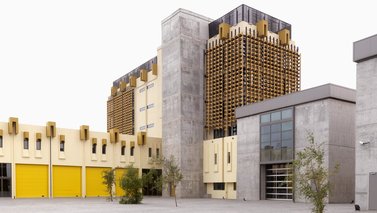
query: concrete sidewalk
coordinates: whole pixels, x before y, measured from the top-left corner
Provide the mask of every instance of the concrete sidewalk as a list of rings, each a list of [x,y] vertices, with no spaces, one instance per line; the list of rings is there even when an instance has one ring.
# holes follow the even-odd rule
[[[47,212],[63,212],[76,213],[99,212],[108,212],[112,213],[123,212],[162,212],[167,213],[172,212],[183,212],[188,213],[205,212],[222,213],[239,212],[268,213],[272,212],[281,213],[294,213],[311,212],[311,205],[302,203],[293,203],[289,201],[249,201],[229,200],[207,199],[178,199],[178,207],[175,207],[174,199],[170,198],[152,197],[144,197],[143,204],[137,205],[120,205],[117,201],[109,202],[104,198],[96,198],[76,199],[72,198],[42,199],[18,199],[0,198],[0,213],[13,213],[36,212],[40,213]],[[337,213],[343,213],[354,212],[354,205],[350,204],[331,204],[326,207],[326,212]]]

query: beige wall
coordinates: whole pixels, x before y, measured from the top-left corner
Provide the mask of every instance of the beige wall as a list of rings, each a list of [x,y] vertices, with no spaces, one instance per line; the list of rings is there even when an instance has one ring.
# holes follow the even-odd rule
[[[154,156],[156,155],[156,149],[159,148],[160,156],[162,155],[161,142],[161,138],[147,138],[145,145],[138,145],[136,136],[119,134],[119,141],[115,143],[110,143],[110,134],[105,132],[93,132],[89,131],[89,139],[85,141],[80,140],[80,130],[57,128],[55,137],[51,138],[51,143],[49,137],[46,136],[46,126],[37,126],[20,124],[18,134],[8,134],[8,123],[4,122],[0,122],[0,130],[3,130],[3,148],[0,148],[0,163],[12,163],[12,194],[15,195],[15,164],[37,164],[50,165],[50,143],[51,145],[51,160],[53,165],[82,166],[82,196],[85,196],[85,167],[125,167],[131,164],[140,169],[140,176],[143,168],[147,169],[152,168],[161,169],[161,165],[156,163],[149,158],[148,153],[150,147]],[[25,150],[23,147],[24,136],[24,132],[29,132],[29,149]],[[41,151],[36,150],[36,133],[41,133]],[[65,148],[64,152],[60,152],[60,135],[64,135],[65,139]],[[97,150],[96,154],[92,154],[92,138],[97,138]],[[106,154],[102,155],[102,138],[107,140]],[[121,156],[122,141],[126,141],[126,147],[125,156]],[[131,143],[135,143],[135,149],[134,156],[130,156]]]
[[[236,199],[236,192],[233,188],[234,181],[236,183],[237,165],[237,136],[230,136],[228,137],[215,139],[203,141],[203,181],[207,186],[207,193],[213,198],[217,198]],[[225,183],[225,190],[213,190],[213,183]],[[217,162],[215,165],[215,153],[217,157]],[[230,155],[228,160],[228,151]]]
[[[136,87],[134,91],[135,103],[135,133],[142,131],[146,132],[148,137],[162,138],[161,117],[162,119],[162,86],[161,61],[161,51],[159,48],[157,56],[157,75],[153,75],[151,71],[148,72],[147,82],[141,81],[140,78],[137,78],[136,83]]]

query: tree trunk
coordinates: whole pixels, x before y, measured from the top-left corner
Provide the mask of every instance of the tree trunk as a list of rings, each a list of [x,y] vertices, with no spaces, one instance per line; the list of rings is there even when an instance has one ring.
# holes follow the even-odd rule
[[[174,194],[176,207],[177,207],[177,203],[176,194],[176,186],[174,186],[174,190],[173,188],[174,192]]]

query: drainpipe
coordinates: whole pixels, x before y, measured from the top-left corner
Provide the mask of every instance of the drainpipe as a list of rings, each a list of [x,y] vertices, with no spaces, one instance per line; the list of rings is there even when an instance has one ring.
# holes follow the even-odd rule
[[[49,150],[49,197],[51,200],[52,196],[52,136],[50,136],[49,139],[50,143]]]

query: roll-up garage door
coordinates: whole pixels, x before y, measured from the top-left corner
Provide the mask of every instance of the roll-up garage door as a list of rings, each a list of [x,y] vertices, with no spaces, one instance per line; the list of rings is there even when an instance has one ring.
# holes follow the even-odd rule
[[[81,197],[81,183],[82,179],[81,174],[81,167],[67,166],[53,166],[53,196],[56,197]]]
[[[29,198],[44,197],[48,197],[48,166],[46,165],[19,164],[18,164],[16,166],[16,198]]]
[[[103,176],[103,171],[110,169],[111,168],[93,167],[87,167],[86,170],[86,196],[89,197],[106,196],[108,195],[106,187],[102,182],[103,182],[102,174]]]

